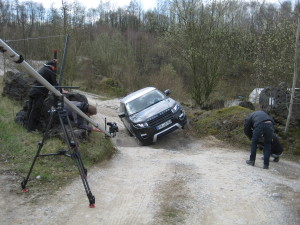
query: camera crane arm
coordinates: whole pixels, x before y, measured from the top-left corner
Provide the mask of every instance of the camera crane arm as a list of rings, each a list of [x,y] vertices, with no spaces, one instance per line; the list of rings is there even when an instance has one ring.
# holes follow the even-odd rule
[[[21,65],[24,69],[25,68],[28,73],[37,80],[43,85],[50,91],[53,93],[58,97],[62,97],[63,95],[54,87],[26,62],[22,56],[18,54],[11,48],[1,39],[0,40],[0,52],[2,52],[5,54],[12,60],[16,63]],[[64,99],[64,103],[67,105],[83,118],[92,124],[101,131],[108,136],[112,135],[104,129],[106,128],[104,128],[90,118],[79,109],[66,98],[62,98]]]

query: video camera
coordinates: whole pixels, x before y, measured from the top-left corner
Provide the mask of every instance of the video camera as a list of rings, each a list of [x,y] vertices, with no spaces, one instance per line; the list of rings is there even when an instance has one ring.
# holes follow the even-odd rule
[[[115,137],[116,136],[116,132],[120,131],[119,130],[118,126],[117,126],[116,122],[107,122],[107,124],[109,127],[109,132],[112,137]]]

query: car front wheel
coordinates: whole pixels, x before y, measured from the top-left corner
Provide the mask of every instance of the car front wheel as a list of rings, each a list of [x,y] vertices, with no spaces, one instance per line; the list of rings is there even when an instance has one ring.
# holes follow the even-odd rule
[[[135,139],[137,143],[141,146],[145,146],[150,145],[154,142],[148,141],[150,140],[145,140],[141,138],[135,136]]]
[[[133,137],[134,136],[130,130],[126,127],[127,132],[129,135],[129,136]]]

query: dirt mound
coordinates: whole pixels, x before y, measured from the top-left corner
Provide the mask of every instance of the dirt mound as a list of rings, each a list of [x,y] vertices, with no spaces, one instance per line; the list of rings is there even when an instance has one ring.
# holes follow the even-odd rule
[[[24,73],[18,72],[15,73],[11,71],[9,71],[5,73],[3,77],[3,81],[4,85],[2,95],[3,95],[16,100],[22,102],[27,98],[31,85],[35,79],[27,77]]]

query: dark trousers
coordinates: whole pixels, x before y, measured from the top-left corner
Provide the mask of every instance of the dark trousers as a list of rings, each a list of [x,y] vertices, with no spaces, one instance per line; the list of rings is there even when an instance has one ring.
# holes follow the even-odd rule
[[[283,147],[280,142],[278,137],[274,132],[273,138],[272,136],[271,150],[271,154],[281,155],[283,152]],[[258,147],[260,150],[264,150],[264,139],[265,138],[261,137],[258,142]]]
[[[271,123],[265,123],[263,122],[259,124],[254,128],[253,133],[251,147],[250,161],[255,161],[256,157],[257,145],[259,139],[263,134],[264,138],[264,165],[269,166],[269,160],[271,152],[271,144],[274,131],[273,124]]]
[[[33,97],[30,97],[29,102],[29,106],[27,114],[27,126],[26,126],[28,131],[32,131],[38,128],[39,122],[40,124],[41,110],[43,105],[44,99],[44,97],[40,95],[37,95]]]
[[[280,142],[278,137],[276,136],[278,135],[273,135],[271,149],[271,154],[281,155],[283,151],[283,147]]]

